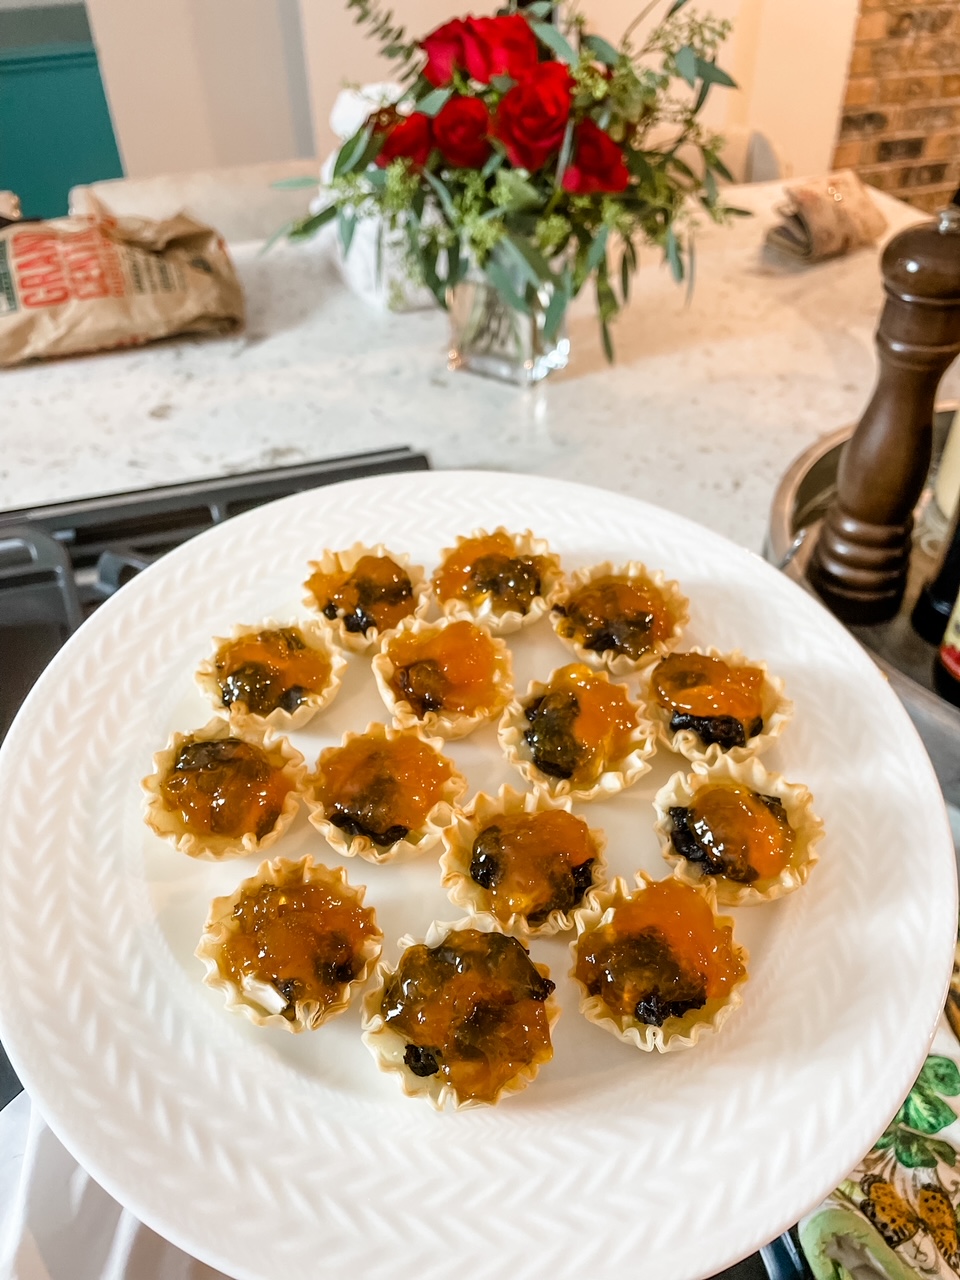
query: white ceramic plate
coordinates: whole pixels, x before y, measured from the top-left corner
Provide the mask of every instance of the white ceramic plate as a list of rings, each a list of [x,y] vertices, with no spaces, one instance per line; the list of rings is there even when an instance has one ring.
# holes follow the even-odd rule
[[[0,757],[0,1032],[18,1072],[61,1140],[108,1190],[154,1228],[203,1259],[240,1277],[337,1277],[492,1280],[579,1277],[683,1280],[710,1275],[776,1236],[836,1184],[878,1135],[915,1078],[940,1013],[958,927],[953,846],[934,775],[906,714],[860,647],[809,597],[754,556],[679,518],[613,493],[519,476],[437,472],[354,482],[298,496],[235,519],[167,556],[95,614],[46,671],[9,734]],[[828,833],[809,886],[779,903],[737,913],[737,932],[752,954],[744,1004],[720,1033],[687,1052],[643,1055],[586,1023],[577,1013],[565,940],[534,941],[533,956],[550,964],[565,1009],[555,1033],[555,1057],[528,1090],[494,1109],[438,1115],[379,1072],[359,1038],[359,1008],[303,1037],[259,1028],[225,1011],[193,955],[210,899],[252,873],[255,857],[218,865],[190,862],[142,825],[139,781],[171,729],[198,727],[209,715],[191,679],[213,636],[237,623],[297,615],[306,562],[325,548],[381,540],[430,567],[458,533],[502,523],[547,537],[568,565],[638,558],[679,578],[693,604],[688,639],[766,659],[796,703],[795,719],[765,762],[811,788]],[[439,891],[435,853],[399,868],[348,860],[351,880],[367,884],[393,959],[398,936],[462,914]],[[653,836],[652,794],[683,762],[660,751],[651,774],[618,798],[579,810],[608,831],[610,873],[666,872]],[[311,759],[345,730],[384,716],[366,659],[354,659],[330,712],[294,738]],[[449,747],[475,789],[516,780],[488,728]],[[520,687],[569,658],[545,621],[510,641]],[[301,816],[273,852],[339,862]]]

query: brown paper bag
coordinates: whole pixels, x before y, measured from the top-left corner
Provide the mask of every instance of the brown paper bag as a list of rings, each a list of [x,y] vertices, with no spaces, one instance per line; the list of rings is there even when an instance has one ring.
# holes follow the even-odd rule
[[[131,218],[114,218],[100,205],[91,216],[0,224],[0,368],[27,361],[137,345],[179,333],[226,333],[241,327],[245,311],[242,289],[220,235],[183,214],[162,222]]]

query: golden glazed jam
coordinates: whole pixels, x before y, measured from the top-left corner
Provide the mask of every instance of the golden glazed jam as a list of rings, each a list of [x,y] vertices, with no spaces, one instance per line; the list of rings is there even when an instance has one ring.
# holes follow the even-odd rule
[[[676,629],[676,618],[662,591],[647,578],[607,575],[585,584],[573,592],[566,604],[554,606],[554,613],[561,617],[558,627],[559,634],[572,640],[583,648],[601,654],[611,651],[637,661],[671,636]]]
[[[361,556],[351,571],[339,571],[328,574],[317,571],[304,584],[312,593],[322,614],[333,622],[340,618],[347,632],[365,635],[372,630],[383,631],[391,629],[415,611],[416,601],[411,580],[406,571],[388,556]]]
[[[575,975],[591,995],[599,997],[611,1014],[654,1026],[704,1006],[708,1000],[725,997],[745,972],[733,942],[732,925],[718,926],[709,904],[696,890],[671,878],[648,885],[644,890],[616,904],[611,921],[581,935],[578,941]]]
[[[546,568],[546,558],[539,556],[519,556],[512,537],[502,532],[490,534],[464,540],[443,562],[433,576],[433,589],[438,601],[461,600],[475,607],[489,597],[492,611],[499,616],[511,610],[526,615],[535,599],[542,594],[542,578]]]
[[[503,1088],[526,1068],[549,1061],[553,1054],[545,1002],[556,985],[541,974],[519,940],[499,934],[468,929],[451,931],[439,946],[413,945],[403,953],[396,973],[387,980],[380,1009],[387,1025],[407,1041],[403,1062],[418,1077],[438,1076],[453,1087],[460,1100],[495,1101]]]
[[[243,987],[244,978],[272,985],[287,1003],[281,1015],[293,1021],[300,1003],[315,1000],[323,1009],[343,999],[344,987],[360,974],[364,966],[363,945],[368,938],[380,938],[373,909],[358,906],[355,898],[321,883],[301,882],[282,886],[266,883],[241,896],[233,912],[230,932],[217,958],[222,975]]]
[[[593,882],[593,868],[598,854],[586,823],[582,819],[562,810],[534,813],[502,814],[492,819],[477,836],[473,844],[470,871],[471,878],[489,892],[492,914],[505,921],[515,914],[522,915],[533,928],[542,924],[553,911],[568,912],[578,905]]]
[[[605,676],[591,671],[585,664],[570,664],[555,672],[547,692],[524,707],[529,727],[523,735],[537,768],[549,777],[569,780],[576,785],[591,785],[607,767],[626,756],[631,749],[631,736],[637,728],[636,709],[630,702],[625,687],[609,683]]]
[[[286,796],[293,788],[289,779],[260,746],[232,737],[209,741],[188,739],[179,749],[172,766],[160,782],[160,793],[168,809],[178,811],[187,830],[194,833],[238,838],[251,833],[259,839],[272,830],[280,816]]]
[[[444,787],[453,772],[451,762],[425,743],[413,737],[401,737],[391,741],[361,735],[341,747],[322,754],[315,782],[315,795],[322,804],[328,820],[351,836],[365,836],[378,846],[387,847],[400,841],[423,826],[431,810],[443,797]]]
[[[500,695],[496,679],[500,666],[497,650],[488,632],[468,621],[458,621],[430,633],[419,635],[400,633],[387,644],[386,652],[396,668],[389,684],[398,700],[407,701],[419,719],[429,712],[454,712],[470,715],[496,707]]]
[[[748,666],[731,666],[721,659],[694,653],[669,654],[654,669],[651,682],[652,695],[660,706],[672,712],[670,727],[673,732],[685,729],[694,729],[705,745],[716,742],[724,749],[743,745],[763,730],[763,693],[764,675],[761,669]]]
[[[701,866],[706,874],[722,876],[743,884],[776,877],[790,861],[794,848],[794,834],[781,801],[777,797],[762,795],[737,783],[723,782],[698,789],[689,807],[672,807],[669,812],[673,827],[671,837],[675,850],[688,860]]]
[[[266,716],[277,709],[292,713],[312,694],[321,694],[326,688],[331,676],[331,663],[324,653],[307,646],[300,629],[291,627],[258,632],[227,643],[217,651],[214,664],[224,706],[236,706],[254,714]]]

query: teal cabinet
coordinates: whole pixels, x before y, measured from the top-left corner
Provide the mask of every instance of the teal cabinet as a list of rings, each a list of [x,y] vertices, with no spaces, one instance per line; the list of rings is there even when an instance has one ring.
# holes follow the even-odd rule
[[[68,192],[73,185],[123,176],[94,46],[70,43],[8,49],[0,48],[0,188],[18,192],[25,217],[51,217],[66,214]]]

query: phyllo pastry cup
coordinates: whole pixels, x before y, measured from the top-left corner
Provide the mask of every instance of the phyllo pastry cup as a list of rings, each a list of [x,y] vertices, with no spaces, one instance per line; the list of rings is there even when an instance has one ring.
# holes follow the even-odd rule
[[[666,579],[662,571],[650,571],[637,560],[619,567],[608,562],[576,570],[558,594],[551,608],[550,621],[558,637],[575,652],[579,660],[599,668],[605,667],[615,675],[626,676],[650,667],[679,643],[683,629],[689,621],[689,603],[676,581]]]
[[[509,763],[537,788],[582,802],[613,795],[634,783],[651,768],[649,760],[656,748],[656,728],[643,717],[640,707],[631,700],[626,686],[612,683],[606,672],[594,671],[583,664],[570,664],[555,670],[545,683],[532,682],[524,696],[511,702],[503,713],[498,730],[500,743]]]
[[[310,561],[310,575],[304,584],[305,592],[304,602],[328,627],[335,643],[352,652],[363,653],[374,648],[383,634],[394,629],[408,616],[424,617],[429,605],[429,587],[422,567],[411,564],[409,555],[391,552],[382,544],[370,546],[358,542],[344,551],[324,551],[319,561]]]
[[[554,797],[543,791],[521,792],[502,785],[496,797],[480,792],[466,809],[457,811],[454,822],[443,834],[444,852],[440,860],[443,885],[454,905],[493,915],[506,930],[544,937],[573,927],[573,910],[580,905],[587,891],[605,884],[605,834],[574,815],[569,797]]]
[[[380,961],[374,982],[363,998],[363,1039],[382,1071],[398,1074],[404,1094],[425,1097],[438,1111],[449,1105],[458,1110],[493,1104],[525,1088],[553,1055],[551,1032],[560,1012],[547,967],[533,962],[522,942],[505,934],[493,917],[483,916],[452,923],[433,922],[421,943],[408,935],[400,939],[401,956],[395,967]]]
[[[415,729],[396,729],[372,722],[363,733],[345,733],[341,744],[321,751],[316,772],[309,780],[305,796],[310,811],[310,822],[322,833],[333,849],[345,856],[357,856],[382,864],[422,852],[439,842],[442,831],[453,822],[454,807],[466,789],[467,781],[443,753],[443,739],[426,737]]]
[[[328,630],[317,621],[299,621],[285,625],[268,618],[261,625],[236,625],[229,637],[214,637],[214,654],[202,662],[195,675],[196,683],[220,715],[226,717],[235,728],[272,729],[283,734],[298,729],[330,704],[340,688],[347,662],[340,650],[333,645]]]
[[[571,945],[573,968],[570,975],[581,991],[580,1010],[589,1021],[639,1049],[666,1051],[692,1046],[706,1030],[717,1031],[743,999],[740,988],[747,977],[747,952],[733,939],[733,920],[716,914],[716,898],[711,885],[689,886],[672,877],[655,882],[641,872],[637,876],[637,890],[631,892],[623,879],[617,877],[608,890],[591,893],[584,907],[574,914],[578,937]]]
[[[465,619],[446,619],[432,624],[419,619],[407,619],[397,630],[383,637],[379,651],[371,665],[382,700],[399,728],[419,727],[426,733],[459,739],[500,714],[513,694],[511,655],[504,641],[492,634],[489,628]]]
[[[225,994],[226,1008],[241,1013],[256,1025],[280,1027],[294,1033],[314,1029],[349,1006],[353,986],[362,983],[380,954],[382,938],[373,909],[362,907],[366,887],[349,885],[344,868],[329,869],[306,856],[295,862],[283,858],[262,862],[255,875],[243,881],[232,895],[213,899],[196,954],[206,966],[205,983]]]
[[[804,885],[819,856],[815,848],[823,837],[823,824],[813,811],[813,798],[808,789],[767,771],[756,757],[738,762],[724,756],[711,766],[697,765],[691,774],[676,773],[653,799],[657,817],[655,825],[665,860],[673,866],[676,878],[693,885],[712,880],[720,906],[746,906],[774,900]]]
[[[494,633],[507,634],[538,621],[550,608],[563,582],[559,558],[551,552],[547,542],[534,536],[530,529],[518,534],[500,526],[491,532],[476,530],[468,537],[459,537],[453,547],[442,549],[440,563],[431,580],[433,594],[445,616],[470,618],[489,626]]]
[[[273,737],[252,729],[238,730],[221,718],[216,718],[203,727],[188,734],[172,733],[165,749],[153,756],[154,772],[141,781],[146,796],[145,821],[159,835],[175,844],[178,850],[192,857],[218,860],[264,851],[275,843],[294,820],[307,773],[302,755],[284,738]]]
[[[662,741],[672,750],[692,761],[712,765],[724,756],[738,762],[765,751],[782,733],[793,714],[793,703],[785,697],[783,681],[769,674],[766,664],[749,660],[738,650],[726,654],[713,647],[670,653],[651,670],[646,695],[647,712],[656,724]]]

